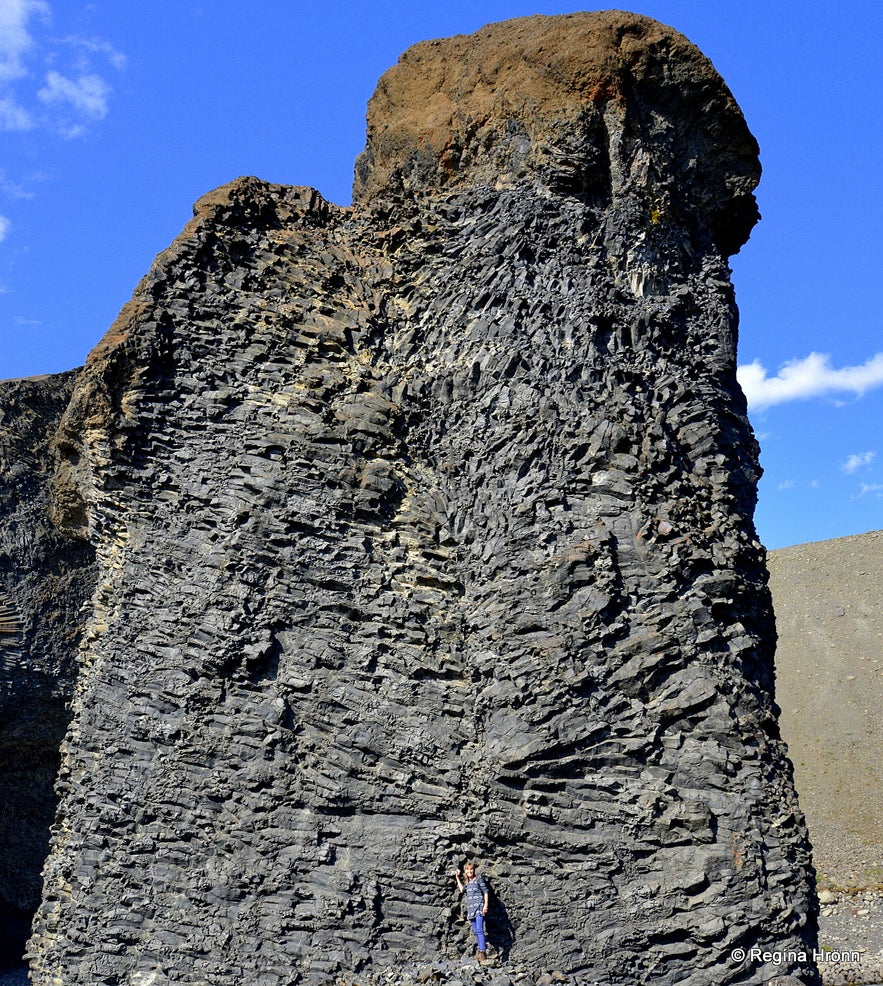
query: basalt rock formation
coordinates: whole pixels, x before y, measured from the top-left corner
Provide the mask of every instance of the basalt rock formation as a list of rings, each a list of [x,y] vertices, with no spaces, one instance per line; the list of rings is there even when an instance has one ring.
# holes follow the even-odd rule
[[[460,955],[469,947],[451,870],[474,854],[493,887],[492,948],[528,970],[556,967],[586,983],[763,983],[789,971],[814,983],[812,865],[773,699],[773,628],[763,553],[752,528],[758,458],[734,372],[737,316],[726,257],[743,244],[756,218],[757,148],[731,95],[708,61],[676,32],[641,17],[614,12],[509,21],[468,37],[416,45],[383,78],[369,107],[367,148],[357,162],[354,206],[334,207],[313,190],[241,179],[200,199],[192,222],[156,263],[77,379],[57,430],[49,514],[59,535],[94,548],[97,566],[58,782],[60,800],[30,951],[35,984],[332,983],[339,975],[365,982],[391,964]]]
[[[0,383],[0,965],[19,954],[41,895],[40,872],[49,847],[49,829],[56,811],[54,783],[59,767],[60,746],[69,722],[69,710],[76,679],[78,631],[87,616],[81,611],[95,587],[94,553],[87,541],[65,537],[47,521],[52,456],[48,445],[72,392],[76,374]]]

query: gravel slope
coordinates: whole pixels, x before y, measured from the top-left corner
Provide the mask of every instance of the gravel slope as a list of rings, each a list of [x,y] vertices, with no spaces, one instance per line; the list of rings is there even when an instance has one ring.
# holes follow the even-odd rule
[[[770,552],[769,567],[779,635],[777,658],[777,697],[782,710],[781,727],[794,763],[796,783],[812,840],[821,901],[820,946],[834,953],[858,952],[858,962],[852,956],[819,964],[826,984],[883,982],[883,733],[883,530],[846,538],[797,546]]]
[[[795,768],[795,779],[811,833],[820,887],[867,887],[883,885],[883,813],[880,806],[883,789],[883,623],[883,531],[787,548],[769,553],[769,567],[779,635],[777,658],[777,697],[782,710],[781,725]]]

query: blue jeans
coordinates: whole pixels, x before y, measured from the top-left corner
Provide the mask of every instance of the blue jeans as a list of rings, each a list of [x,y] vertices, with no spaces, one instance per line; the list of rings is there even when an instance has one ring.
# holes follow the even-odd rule
[[[482,952],[486,951],[486,940],[484,930],[484,915],[480,912],[470,919],[470,924],[476,938],[478,951]]]

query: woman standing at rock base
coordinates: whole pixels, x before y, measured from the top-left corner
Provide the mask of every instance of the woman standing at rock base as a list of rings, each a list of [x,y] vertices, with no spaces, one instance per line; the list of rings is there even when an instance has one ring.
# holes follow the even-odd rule
[[[486,941],[484,929],[484,919],[488,912],[489,900],[488,888],[483,878],[476,874],[475,864],[468,860],[463,867],[463,880],[461,880],[459,869],[455,869],[455,876],[459,890],[466,895],[467,918],[471,926],[477,942],[477,960],[481,962],[486,960]]]

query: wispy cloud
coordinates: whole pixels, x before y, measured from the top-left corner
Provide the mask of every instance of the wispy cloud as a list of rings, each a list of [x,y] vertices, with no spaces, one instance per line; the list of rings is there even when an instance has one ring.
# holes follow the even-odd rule
[[[1,96],[0,101],[0,131],[22,131],[30,129],[33,125],[33,121],[29,112],[17,103],[12,96]]]
[[[5,170],[0,170],[0,195],[10,199],[29,199],[33,197],[34,193],[30,190],[21,184],[8,178]]]
[[[883,497],[883,484],[861,484],[859,496],[864,496],[868,494],[872,494],[878,497]]]
[[[86,55],[92,54],[104,56],[116,70],[123,70],[127,63],[127,57],[108,42],[100,38],[74,35],[63,39],[64,44]]]
[[[762,410],[778,404],[844,393],[859,397],[868,391],[883,385],[883,353],[878,353],[863,364],[838,369],[831,366],[829,355],[812,352],[805,358],[788,361],[781,366],[776,376],[769,376],[765,367],[757,360],[738,368],[737,376],[752,410]]]
[[[30,21],[35,15],[47,19],[50,13],[48,3],[43,0],[0,0],[0,82],[17,79],[27,74],[25,63],[25,57],[35,44],[30,28]]]
[[[79,76],[77,79],[71,79],[54,70],[47,73],[45,86],[38,91],[38,98],[46,104],[65,104],[75,109],[88,119],[95,120],[103,119],[107,112],[107,98],[111,89],[100,76],[93,74]]]
[[[51,9],[47,0],[0,0],[0,131],[22,131],[40,128],[50,130],[67,137],[80,136],[106,115],[112,89],[102,73],[108,66],[117,71],[125,67],[126,58],[114,46],[100,38],[79,36],[53,37],[44,29],[50,23]]]
[[[49,11],[48,4],[40,0],[0,0],[0,131],[25,131],[33,125],[30,113],[20,103],[14,88],[14,83],[28,75],[26,61],[35,44],[30,28],[30,22],[35,16],[48,17]]]
[[[852,455],[841,465],[842,471],[848,474],[852,474],[861,468],[870,465],[876,457],[876,451],[869,451]]]
[[[0,242],[3,242],[11,226],[9,219],[2,215],[0,215]]]

